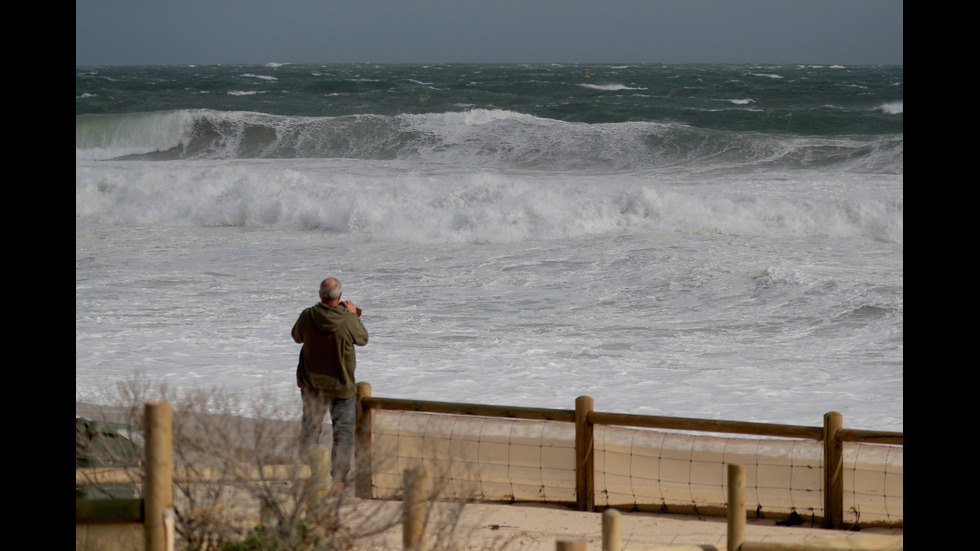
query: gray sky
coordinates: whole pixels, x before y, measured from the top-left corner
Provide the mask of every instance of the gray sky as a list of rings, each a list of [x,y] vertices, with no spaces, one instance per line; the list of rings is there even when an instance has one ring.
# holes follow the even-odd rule
[[[326,63],[367,62],[382,63],[491,62],[564,63],[722,63],[903,64],[903,0],[277,0],[76,0],[76,65]]]

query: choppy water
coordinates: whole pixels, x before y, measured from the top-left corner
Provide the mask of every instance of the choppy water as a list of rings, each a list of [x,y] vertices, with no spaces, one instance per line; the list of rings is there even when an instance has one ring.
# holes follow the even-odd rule
[[[362,307],[372,342],[358,353],[358,373],[380,396],[569,408],[578,394],[592,395],[599,410],[819,425],[824,412],[841,411],[848,427],[903,429],[903,128],[902,67],[698,66],[283,66],[76,68],[76,401],[99,401],[114,383],[140,372],[179,389],[208,384],[245,396],[262,393],[298,403],[294,375],[298,350],[288,332],[300,310],[316,301],[317,282],[330,275],[345,281],[345,296]]]

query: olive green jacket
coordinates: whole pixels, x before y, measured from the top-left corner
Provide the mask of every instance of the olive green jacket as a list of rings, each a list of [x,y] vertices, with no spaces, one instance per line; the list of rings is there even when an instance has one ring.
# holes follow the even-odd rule
[[[292,336],[295,342],[302,343],[297,371],[297,383],[299,387],[313,394],[338,398],[348,398],[356,394],[355,378],[356,360],[354,345],[363,346],[368,343],[368,334],[358,316],[348,312],[344,306],[318,303],[303,311],[292,328]]]

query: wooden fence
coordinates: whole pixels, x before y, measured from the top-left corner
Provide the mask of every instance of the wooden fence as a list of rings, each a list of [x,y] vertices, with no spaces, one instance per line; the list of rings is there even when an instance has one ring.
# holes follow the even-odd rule
[[[841,414],[834,412],[826,413],[823,427],[813,427],[777,424],[634,415],[594,411],[592,397],[583,396],[576,399],[574,410],[516,407],[372,397],[370,383],[358,383],[358,409],[356,447],[359,466],[355,492],[362,498],[373,498],[373,411],[385,410],[567,422],[575,424],[575,492],[577,509],[584,511],[595,511],[595,445],[593,433],[595,425],[615,425],[622,426],[805,439],[823,441],[823,486],[824,526],[833,529],[843,529],[844,496],[843,481],[843,444],[849,442],[903,445],[903,433],[898,432],[843,429]]]
[[[847,429],[843,428],[841,414],[833,412],[824,415],[824,427],[817,427],[594,412],[592,397],[580,396],[571,410],[501,406],[372,397],[370,383],[358,383],[358,411],[356,433],[356,453],[359,468],[355,471],[355,491],[358,497],[373,499],[373,412],[383,410],[566,422],[575,424],[575,492],[577,509],[584,511],[595,511],[595,444],[593,433],[595,425],[608,425],[805,439],[823,441],[823,470],[824,526],[833,529],[843,528],[843,442],[903,445],[903,433]],[[165,402],[149,402],[145,408],[146,438],[143,500],[114,501],[103,505],[84,500],[76,500],[76,526],[108,519],[142,524],[146,549],[150,551],[167,551],[173,549],[174,540],[173,519],[173,440],[170,404]],[[260,477],[275,478],[280,473],[287,477],[297,477],[297,468],[306,469],[299,477],[313,477],[309,467],[292,465],[264,466]],[[81,476],[95,482],[99,479],[90,472]]]
[[[141,525],[143,533],[143,548],[147,551],[173,551],[175,537],[173,507],[174,500],[173,483],[173,437],[171,405],[167,402],[150,402],[145,405],[145,447],[143,487],[143,498],[123,500],[76,500],[76,547],[79,546],[79,526],[82,526],[83,538],[90,540],[88,526],[110,527],[111,532],[107,537],[112,540],[121,540],[120,532],[130,532],[127,527]],[[79,481],[79,474],[76,469],[76,487]]]
[[[826,551],[835,550],[839,551],[852,550],[901,551],[904,547],[904,538],[900,536],[874,536],[836,541],[832,540],[820,540],[816,542],[757,542],[746,539],[747,524],[745,511],[745,466],[730,464],[727,468],[727,502],[726,545],[721,548],[711,545],[680,545],[652,548],[645,548],[641,551]],[[602,539],[601,550],[606,551],[623,551],[621,533],[621,515],[616,509],[607,509],[602,516]],[[584,540],[571,539],[556,541],[556,551],[586,551],[587,547]]]

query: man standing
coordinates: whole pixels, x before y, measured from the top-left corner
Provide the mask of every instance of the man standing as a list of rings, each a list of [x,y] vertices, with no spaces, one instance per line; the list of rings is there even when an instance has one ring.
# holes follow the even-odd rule
[[[300,452],[306,457],[318,443],[326,411],[331,413],[333,441],[331,452],[331,474],[335,487],[345,482],[350,470],[356,415],[356,397],[355,374],[356,362],[354,345],[363,346],[368,343],[368,334],[359,318],[360,313],[352,301],[341,302],[342,289],[340,281],[330,277],[321,283],[319,291],[320,302],[302,312],[291,330],[294,341],[302,344],[297,371],[297,383],[301,390],[303,406],[300,439]]]

